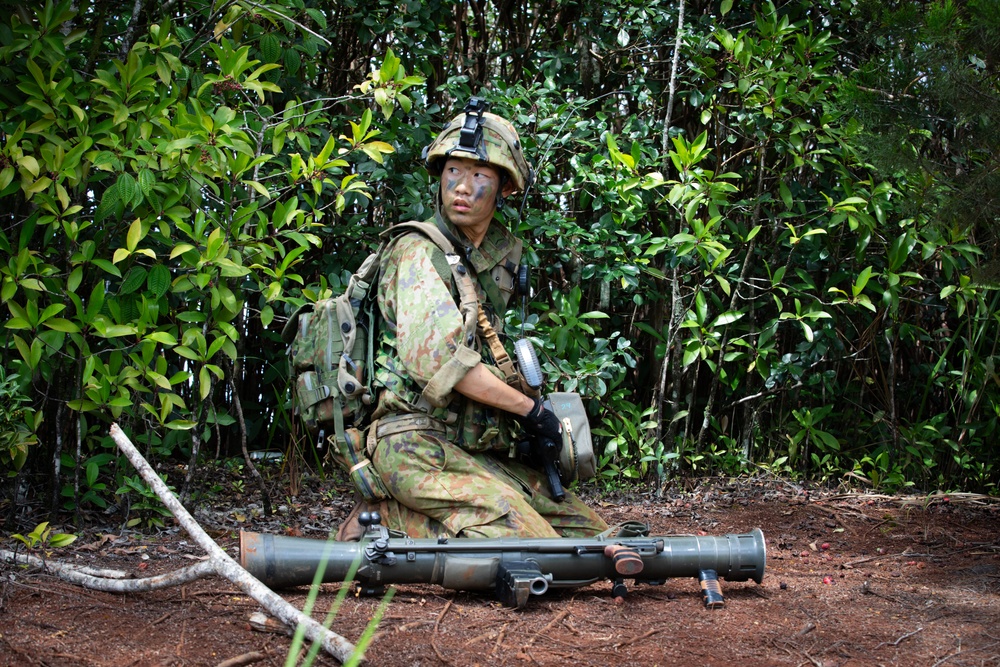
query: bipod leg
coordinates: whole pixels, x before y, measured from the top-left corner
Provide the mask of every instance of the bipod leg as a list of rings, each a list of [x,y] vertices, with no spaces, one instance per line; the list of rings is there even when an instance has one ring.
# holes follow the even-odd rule
[[[364,596],[368,597],[377,596],[383,596],[385,593],[385,586],[377,585],[364,584],[360,582],[357,582],[355,591],[357,596]]]
[[[620,604],[624,602],[628,592],[628,590],[623,579],[614,579],[612,587],[612,596],[616,604]]]

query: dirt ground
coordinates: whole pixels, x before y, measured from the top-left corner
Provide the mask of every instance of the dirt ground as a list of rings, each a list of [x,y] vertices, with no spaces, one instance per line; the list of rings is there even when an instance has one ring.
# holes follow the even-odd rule
[[[695,579],[673,579],[661,586],[633,587],[623,604],[613,602],[610,583],[546,593],[518,611],[504,607],[487,594],[450,591],[432,586],[399,586],[365,657],[372,666],[575,665],[686,665],[943,666],[1000,665],[1000,504],[981,496],[890,497],[864,493],[808,492],[779,480],[713,480],[701,481],[659,496],[638,493],[628,497],[588,497],[610,524],[632,519],[650,523],[654,535],[743,533],[759,526],[767,538],[767,565],[763,584],[722,582],[726,607],[706,610]],[[284,665],[291,641],[283,633],[252,630],[247,618],[260,607],[225,579],[208,579],[153,593],[122,595],[83,589],[40,571],[0,564],[0,666],[183,666]],[[222,547],[235,556],[239,529],[320,537],[351,509],[342,488],[320,483],[278,503],[276,517],[261,518],[257,503],[219,496],[198,502],[195,515]],[[98,514],[89,518],[74,545],[53,551],[50,558],[128,571],[140,577],[180,568],[202,554],[178,527],[147,534],[125,531]],[[357,641],[380,600],[349,594],[332,627],[352,642]],[[322,621],[339,585],[326,584],[312,616]],[[0,547],[11,549],[20,526],[0,526]],[[307,590],[296,589],[282,595],[301,608]],[[327,655],[317,665],[337,664]]]

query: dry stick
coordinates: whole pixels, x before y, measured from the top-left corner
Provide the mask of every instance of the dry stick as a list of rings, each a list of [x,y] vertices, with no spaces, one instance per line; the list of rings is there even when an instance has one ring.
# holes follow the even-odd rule
[[[884,646],[898,646],[902,641],[923,631],[925,629],[922,627],[918,627],[917,629],[911,632],[904,634],[894,641],[890,642],[885,642],[881,643],[875,647],[876,650]]]
[[[224,376],[232,391],[232,404],[235,410],[239,428],[241,447],[245,463],[260,490],[264,513],[267,518],[273,514],[270,498],[265,481],[250,457],[248,450],[247,430],[238,389],[235,380],[235,370],[231,362],[228,358],[223,361]]]
[[[226,660],[218,664],[217,667],[240,667],[265,659],[266,655],[263,653],[254,651],[256,652],[249,652]]]
[[[614,645],[615,650],[627,646],[636,643],[648,638],[653,635],[664,630],[664,627],[658,627],[649,630],[639,636],[621,642]]]
[[[325,628],[322,624],[307,616],[272,591],[241,567],[213,541],[180,503],[163,481],[141,455],[117,424],[112,424],[110,433],[118,448],[124,453],[143,479],[188,533],[209,555],[209,560],[204,562],[212,565],[215,573],[226,578],[255,600],[270,613],[290,627],[304,626],[306,639],[320,643],[324,650],[342,663],[347,661],[355,651],[355,646],[338,634]]]
[[[846,562],[841,565],[841,569],[850,569],[855,565],[875,560],[899,558],[933,558],[935,554],[927,553],[908,552],[904,551],[899,553],[891,554],[879,554]]]
[[[509,623],[505,623],[501,629],[499,633],[492,649],[489,655],[492,656],[495,654],[499,647],[503,642]]]
[[[967,654],[973,652],[979,652],[995,647],[999,642],[998,642],[981,647],[976,647],[968,649],[963,649],[959,648],[959,650],[953,653],[948,655],[934,663],[931,667],[938,667],[948,661],[962,654]],[[959,641],[959,647],[961,647],[961,643]]]
[[[454,597],[450,598],[445,606],[438,616],[434,624],[432,635],[432,640],[431,644],[435,653],[440,660],[447,665],[452,665],[440,652],[436,644],[436,636],[440,622],[453,604]]]
[[[526,652],[540,636],[547,636],[548,631],[552,629],[555,625],[559,623],[569,616],[570,612],[567,610],[563,610],[554,618],[541,630],[535,633],[521,649],[522,652]]]
[[[404,632],[415,629],[422,626],[433,623],[434,622],[428,619],[425,619],[404,624],[393,629],[393,633],[399,633]]]
[[[807,658],[817,667],[823,667],[823,663],[815,659],[806,651],[802,650],[802,654]]]
[[[83,574],[95,577],[109,579],[128,579],[134,576],[124,570],[96,568],[88,566],[66,563],[58,563],[59,567],[68,570],[74,570]],[[41,560],[34,557],[21,559],[17,553],[3,550],[0,550],[0,561],[32,565],[38,567],[44,567],[48,561]]]

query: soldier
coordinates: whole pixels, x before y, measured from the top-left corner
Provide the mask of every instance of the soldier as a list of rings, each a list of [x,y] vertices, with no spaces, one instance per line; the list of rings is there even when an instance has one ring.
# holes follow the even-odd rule
[[[338,532],[338,539],[356,539],[361,535],[356,516],[363,510],[379,510],[384,525],[414,537],[452,536],[494,538],[503,536],[546,537],[595,535],[608,527],[602,519],[570,491],[562,502],[554,501],[543,473],[512,458],[518,425],[527,435],[561,441],[559,420],[536,398],[531,398],[506,382],[495,365],[490,346],[482,340],[494,330],[502,331],[502,317],[514,289],[522,245],[494,216],[509,195],[524,191],[533,178],[514,127],[506,120],[486,111],[487,105],[475,97],[463,113],[449,123],[423,153],[429,173],[440,178],[434,220],[440,230],[452,241],[476,282],[481,323],[473,340],[464,340],[462,316],[448,258],[435,243],[416,231],[401,237],[382,261],[377,301],[384,321],[375,379],[381,388],[373,425],[377,441],[371,461],[392,497],[376,507],[359,504]]]

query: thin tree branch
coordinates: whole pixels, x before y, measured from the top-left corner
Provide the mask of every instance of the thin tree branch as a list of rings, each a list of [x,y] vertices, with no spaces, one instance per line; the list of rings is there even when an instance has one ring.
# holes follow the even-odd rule
[[[682,38],[684,22],[684,0],[678,0],[678,17],[674,50],[672,59],[667,108],[664,123],[662,142],[662,151],[663,155],[667,154],[669,146],[669,132],[676,88],[676,80],[679,63],[679,56],[682,43]]]
[[[328,39],[310,29],[304,25],[289,17],[277,11],[272,7],[266,7],[250,0],[240,0],[241,3],[244,3],[265,11],[272,13],[293,24],[302,30],[322,41],[328,46],[332,46],[332,42]]]
[[[133,10],[122,41],[120,52],[120,59],[124,62],[127,58],[133,43],[133,37],[138,19],[143,7],[143,0],[135,0]]]
[[[114,593],[133,593],[148,592],[191,582],[217,573],[215,565],[210,559],[187,567],[157,576],[135,579],[106,576],[112,573],[100,571],[95,572],[67,563],[42,559],[32,555],[0,550],[0,560],[12,563],[33,566],[52,573],[69,582],[91,589]]]
[[[129,460],[146,483],[150,487],[188,533],[209,555],[208,562],[217,574],[226,578],[263,606],[267,611],[290,627],[303,626],[307,638],[322,645],[325,650],[341,662],[346,662],[355,651],[355,646],[338,634],[328,629],[296,608],[272,591],[241,567],[220,547],[211,539],[177,499],[164,482],[137,450],[117,424],[112,424],[110,433],[117,446]]]

